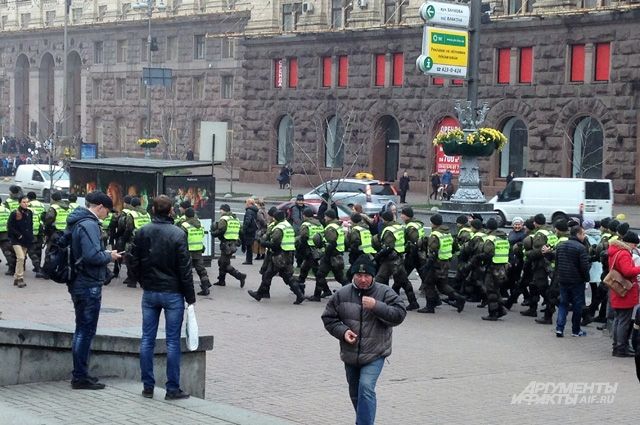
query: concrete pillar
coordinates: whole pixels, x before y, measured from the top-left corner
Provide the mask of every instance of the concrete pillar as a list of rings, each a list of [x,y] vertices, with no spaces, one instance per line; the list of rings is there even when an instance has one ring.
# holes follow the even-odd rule
[[[593,43],[589,43],[585,45],[585,53],[584,68],[585,66],[584,75],[584,83],[588,84],[592,82],[594,78],[594,73],[595,65],[594,61],[595,57],[595,48]]]
[[[80,115],[80,127],[81,135],[82,139],[86,141],[88,132],[87,105],[87,86],[89,79],[89,72],[82,68],[81,67],[80,74],[81,72],[80,85],[80,109],[78,112]],[[78,158],[79,156],[79,152],[77,152]]]
[[[28,133],[30,137],[37,137],[39,128],[38,124],[40,113],[40,95],[39,97],[40,89],[39,84],[40,72],[40,68],[32,65],[29,69],[29,100],[28,123]],[[33,127],[35,122],[35,128]]]
[[[16,106],[15,87],[15,72],[9,70],[6,75],[9,82],[9,121],[4,133],[11,135],[15,135],[16,119],[16,111],[15,104]]]

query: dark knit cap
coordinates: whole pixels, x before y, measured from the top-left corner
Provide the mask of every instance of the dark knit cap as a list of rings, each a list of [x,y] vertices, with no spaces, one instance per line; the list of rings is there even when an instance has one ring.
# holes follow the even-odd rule
[[[530,219],[525,220],[524,224],[526,228],[530,230],[534,230],[535,229],[534,222],[532,218],[528,218]]]
[[[275,217],[276,221],[283,221],[285,218],[285,212],[280,210],[274,214],[274,219]]]
[[[278,211],[277,207],[273,206],[267,211],[267,213],[270,217],[274,217],[276,212]],[[228,205],[227,206],[228,208]]]
[[[608,229],[609,223],[611,222],[612,218],[610,217],[606,217],[601,220],[600,221],[600,226],[603,228]]]
[[[470,223],[471,227],[477,230],[483,229],[482,228],[482,221],[481,221],[478,219],[474,219],[470,221]]]
[[[389,222],[394,220],[394,216],[392,212],[388,210],[385,210],[381,215],[381,216],[384,221]]]
[[[353,213],[351,216],[351,221],[354,223],[359,223],[362,221],[362,217],[361,214],[357,213]]]
[[[16,194],[20,192],[21,189],[20,186],[15,185],[11,185],[9,188],[9,190],[12,194]]]
[[[638,234],[632,231],[628,231],[624,236],[622,240],[627,243],[640,244],[640,239],[638,235]]]
[[[328,209],[325,213],[325,217],[328,218],[332,219],[336,219],[337,217],[336,211],[332,209]]]
[[[544,215],[540,213],[534,216],[534,223],[538,224],[539,225],[545,225],[546,223],[546,219]]]
[[[220,210],[227,212],[230,212],[231,210],[229,205],[227,204],[221,204],[220,206]]]
[[[456,223],[462,225],[464,225],[468,224],[469,220],[467,215],[459,215],[456,219]]]
[[[495,230],[498,228],[498,224],[495,218],[491,218],[489,219],[488,219],[485,225],[485,227],[489,230]]]
[[[86,195],[85,200],[90,204],[97,205],[101,205],[106,208],[110,210],[113,208],[113,203],[110,197],[104,193],[100,191],[93,191]]]
[[[619,225],[617,229],[617,233],[622,236],[626,235],[626,234],[629,230],[629,224],[625,222],[620,224]]]
[[[414,212],[411,206],[406,206],[401,209],[401,214],[411,218],[414,217]]]
[[[130,204],[132,199],[133,198],[129,195],[125,195],[127,196],[124,196],[123,201],[125,204]]]
[[[566,220],[562,219],[559,220],[558,220],[554,223],[554,227],[558,230],[564,232],[568,231],[568,224]]]
[[[306,207],[303,211],[303,216],[306,217],[313,217],[314,215],[314,213],[312,209],[308,207]]]
[[[62,196],[61,193],[56,191],[57,192],[52,193],[51,195],[51,199],[54,201],[60,201],[62,200]],[[86,200],[86,197],[85,198]]]
[[[368,274],[372,276],[376,276],[376,268],[370,257],[367,255],[361,255],[355,262],[351,267],[350,271],[349,271],[351,275],[361,273]]]
[[[141,205],[141,202],[139,198],[137,197],[133,197],[131,200],[130,205],[133,207],[137,207]]]
[[[438,226],[442,225],[443,221],[443,219],[441,215],[439,214],[434,214],[434,215],[430,217],[430,222],[435,225]]]
[[[195,212],[193,208],[187,208],[185,211],[185,216],[189,218],[191,218],[195,217]]]
[[[619,221],[614,219],[615,220],[611,220],[608,225],[608,229],[613,232],[616,232],[618,227],[620,224],[620,222]]]

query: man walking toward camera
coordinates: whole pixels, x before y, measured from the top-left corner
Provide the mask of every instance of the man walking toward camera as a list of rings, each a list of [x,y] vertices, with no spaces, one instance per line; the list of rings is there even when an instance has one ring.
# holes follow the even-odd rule
[[[142,298],[142,336],[140,348],[140,363],[143,386],[142,396],[152,399],[155,383],[153,368],[154,351],[160,313],[164,310],[167,353],[166,373],[167,377],[165,400],[187,399],[190,395],[180,389],[180,359],[181,355],[180,338],[185,306],[185,302],[190,305],[196,302],[193,282],[191,257],[188,249],[187,236],[181,229],[174,225],[170,215],[172,207],[171,199],[164,194],[154,198],[153,205],[154,218],[151,223],[139,229],[135,234],[131,254],[132,274],[144,290]]]
[[[392,349],[392,327],[401,324],[405,318],[406,312],[402,299],[389,286],[374,282],[375,266],[369,256],[362,256],[352,265],[353,284],[342,287],[331,297],[322,316],[325,329],[340,341],[341,359],[345,364],[346,375],[349,386],[349,394],[356,413],[356,424],[361,425],[374,424],[377,405],[375,387],[386,357],[390,356]]]
[[[98,382],[97,378],[90,376],[88,369],[90,348],[97,326],[101,304],[101,294],[102,286],[109,280],[107,265],[112,261],[120,260],[121,256],[116,250],[106,250],[101,240],[100,220],[104,219],[113,207],[112,199],[102,192],[96,191],[86,195],[87,208],[79,207],[70,214],[67,219],[67,225],[71,232],[72,257],[76,260],[76,277],[68,286],[74,306],[76,326],[72,343],[73,371],[71,384],[73,389],[99,390],[105,388],[104,384]]]

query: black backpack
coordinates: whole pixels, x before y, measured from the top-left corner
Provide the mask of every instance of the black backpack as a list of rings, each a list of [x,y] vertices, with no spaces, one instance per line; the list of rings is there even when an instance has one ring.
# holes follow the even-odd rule
[[[82,258],[76,260],[73,255],[72,246],[72,235],[74,227],[67,227],[61,236],[56,239],[52,244],[46,256],[43,270],[46,275],[55,282],[68,285],[72,284],[76,277],[78,268],[82,261]]]

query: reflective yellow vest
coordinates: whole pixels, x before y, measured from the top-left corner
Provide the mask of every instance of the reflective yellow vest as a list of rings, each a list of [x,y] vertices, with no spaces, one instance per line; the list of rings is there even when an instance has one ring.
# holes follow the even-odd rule
[[[229,240],[238,240],[239,238],[240,227],[240,223],[238,219],[230,215],[221,215],[220,220],[226,222],[226,230],[224,236],[223,234],[224,239]]]
[[[392,232],[394,236],[395,240],[395,244],[394,249],[397,253],[405,253],[405,248],[404,227],[398,223],[391,225],[384,228],[381,235],[381,238],[384,239],[386,232]]]
[[[78,204],[74,202],[75,203],[69,203],[69,212],[71,212],[75,210],[75,209],[79,207],[79,204]]]
[[[508,260],[510,245],[507,239],[499,238],[493,235],[489,235],[491,236],[487,236],[487,240],[491,241],[494,245],[494,254],[492,260],[493,264],[507,264]]]
[[[301,225],[301,229],[303,227],[308,228],[308,235],[307,244],[312,247],[315,247],[315,242],[314,244],[313,239],[315,235],[323,232],[323,228],[322,225],[313,223],[308,221],[304,221]]]
[[[425,234],[424,225],[421,221],[415,220],[417,221],[411,221],[406,224],[406,228],[413,228],[417,229],[418,233],[418,240],[424,239],[423,238]]]
[[[279,223],[275,225],[274,230],[279,230],[283,233],[281,244],[281,249],[287,252],[295,250],[295,232],[291,224],[288,221],[284,220]]]
[[[180,225],[187,230],[188,244],[188,248],[190,252],[198,252],[203,250],[204,246],[203,242],[205,233],[203,228],[194,226],[186,222],[184,222]]]
[[[354,226],[351,230],[358,232],[360,239],[360,250],[367,254],[373,254],[377,251],[372,247],[372,236],[370,230],[366,228],[359,226]]]
[[[544,229],[538,229],[534,234],[541,233],[547,238],[547,243],[551,248],[555,247],[558,242],[558,237],[552,232],[548,230]]]
[[[41,220],[42,214],[45,210],[44,206],[41,202],[36,200],[31,200],[28,207],[33,213],[33,234],[37,236],[40,231],[41,225]]]
[[[64,231],[67,225],[67,218],[69,214],[69,210],[58,204],[51,204],[51,208],[53,208],[56,212],[56,216],[54,226],[56,230],[60,231]]]
[[[437,238],[439,242],[438,256],[438,260],[447,261],[451,259],[453,255],[452,253],[453,245],[453,238],[450,233],[444,233],[437,231],[432,231],[431,234]]]
[[[151,218],[149,214],[145,212],[146,213],[141,213],[137,211],[131,210],[130,209],[129,214],[132,216],[134,220],[134,230],[136,230],[147,224],[151,222]]]
[[[8,220],[10,215],[10,211],[3,205],[0,205],[0,232],[7,232],[7,228]]]
[[[13,199],[14,198],[10,198],[6,199],[7,208],[9,209],[9,213],[18,209],[20,203],[19,200]]]
[[[325,230],[330,228],[335,230],[337,234],[336,247],[337,251],[342,253],[345,249],[345,233],[343,228],[340,224],[333,222],[334,223],[330,223],[325,226]]]
[[[109,228],[113,215],[110,211],[105,218],[106,219],[101,220],[100,223],[102,229],[106,230]]]

